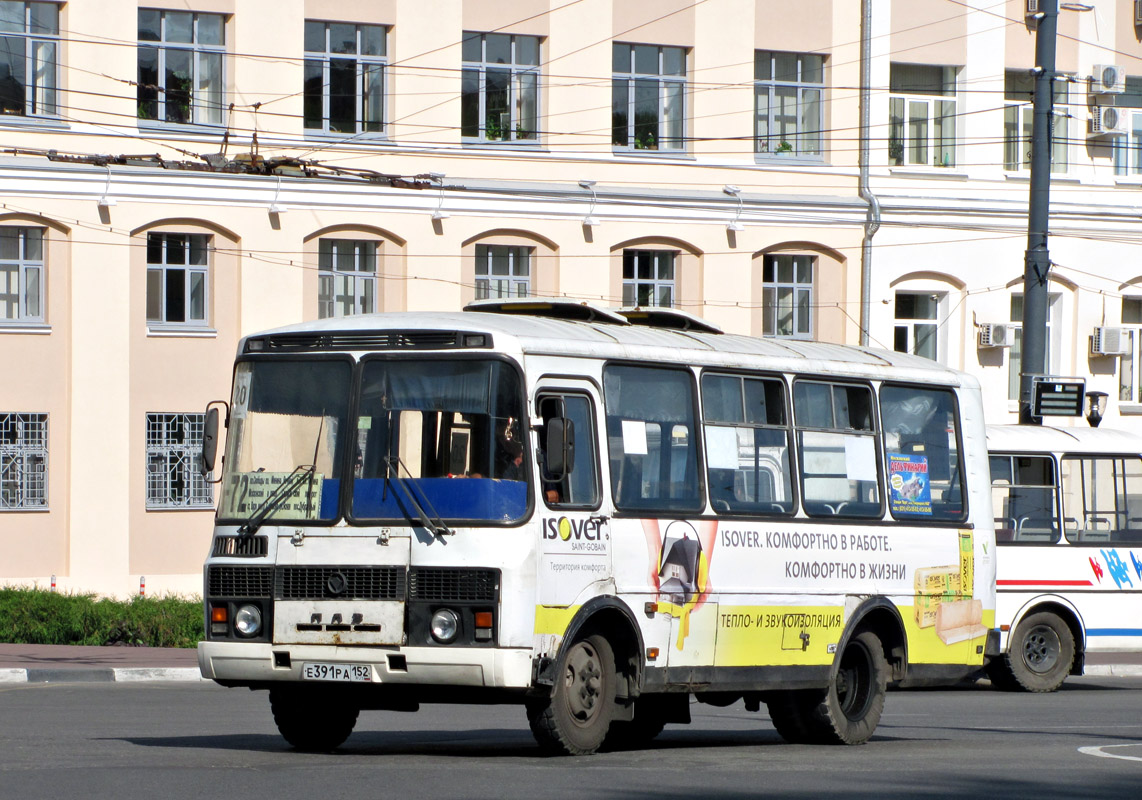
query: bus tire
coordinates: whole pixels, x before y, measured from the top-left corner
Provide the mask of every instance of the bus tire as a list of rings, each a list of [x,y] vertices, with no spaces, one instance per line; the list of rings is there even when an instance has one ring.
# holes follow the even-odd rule
[[[774,724],[786,727],[793,741],[818,744],[863,744],[873,735],[882,714],[886,695],[889,670],[879,637],[871,631],[861,631],[853,636],[845,646],[836,674],[826,690],[790,692],[787,698],[792,705],[788,711],[778,708],[779,719],[785,714],[796,715],[792,721],[786,718]],[[786,737],[782,727],[777,729]]]
[[[346,704],[344,698],[316,692],[304,692],[287,689],[270,689],[271,709],[276,726],[285,740],[297,750],[309,752],[325,752],[332,751],[346,741],[354,729],[360,710],[354,705]]]
[[[604,742],[603,749],[611,751],[632,750],[643,748],[650,744],[663,730],[666,724],[666,708],[662,698],[652,695],[644,695],[635,701],[633,719],[612,722]]]
[[[1010,681],[1005,683],[1002,677],[998,684],[1002,688],[1009,688],[1036,693],[1049,693],[1057,690],[1070,672],[1075,657],[1075,643],[1073,635],[1066,623],[1053,613],[1045,611],[1031,614],[1019,623],[1011,639],[1006,656],[998,661],[998,667],[1009,672]]]
[[[770,693],[766,703],[771,722],[778,733],[788,744],[804,744],[812,741],[807,724],[807,720],[813,709],[820,701],[820,692],[816,690],[792,690]]]
[[[604,743],[614,715],[617,680],[617,672],[612,648],[606,638],[597,633],[581,638],[569,646],[563,657],[554,686],[549,696],[528,702],[527,708],[528,720],[535,739],[545,752],[553,754],[586,755],[596,752]]]

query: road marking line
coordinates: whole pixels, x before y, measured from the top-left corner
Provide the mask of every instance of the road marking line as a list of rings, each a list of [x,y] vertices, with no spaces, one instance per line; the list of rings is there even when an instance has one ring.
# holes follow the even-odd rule
[[[1133,756],[1119,755],[1103,751],[1111,748],[1134,747],[1142,747],[1142,744],[1133,743],[1131,744],[1105,745],[1103,746],[1088,746],[1078,748],[1078,752],[1088,755],[1123,760],[1139,761],[1142,762],[1142,756]]]

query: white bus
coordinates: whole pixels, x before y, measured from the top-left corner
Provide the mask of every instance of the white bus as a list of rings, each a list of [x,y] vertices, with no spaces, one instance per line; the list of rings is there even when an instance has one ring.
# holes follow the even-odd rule
[[[1002,656],[990,661],[987,672],[998,687],[1039,692],[1055,691],[1069,674],[1082,675],[1086,653],[1136,650],[1142,649],[1142,437],[1128,432],[1100,428],[988,425],[998,552],[997,611]]]
[[[974,379],[914,356],[824,344],[729,335],[685,312],[602,309],[579,303],[531,301],[474,303],[465,312],[388,314],[324,320],[246,337],[239,343],[213,546],[204,568],[207,637],[198,650],[202,674],[222,685],[266,689],[280,733],[298,749],[334,749],[350,735],[361,709],[414,710],[423,702],[519,703],[544,750],[574,754],[648,742],[668,723],[689,722],[689,700],[767,709],[781,736],[795,742],[861,743],[879,722],[887,684],[954,679],[981,669],[994,620],[994,538],[982,404]],[[218,405],[209,410],[204,465],[212,467]]]

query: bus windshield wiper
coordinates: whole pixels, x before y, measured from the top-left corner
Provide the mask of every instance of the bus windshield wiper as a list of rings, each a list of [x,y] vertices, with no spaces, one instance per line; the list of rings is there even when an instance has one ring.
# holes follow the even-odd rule
[[[404,466],[398,456],[385,456],[385,463],[388,468],[387,481],[400,488],[405,499],[416,513],[422,526],[437,536],[453,535],[455,532],[447,526],[435,511],[427,497],[423,498],[424,504],[417,498],[412,487],[406,479],[401,477],[399,473],[400,468]],[[428,506],[431,516],[426,512],[424,505]]]
[[[239,535],[246,536],[251,535],[257,531],[269,515],[279,508],[288,497],[307,479],[312,477],[316,469],[315,465],[297,465],[282,484],[267,497],[262,502],[244,524],[238,528]]]

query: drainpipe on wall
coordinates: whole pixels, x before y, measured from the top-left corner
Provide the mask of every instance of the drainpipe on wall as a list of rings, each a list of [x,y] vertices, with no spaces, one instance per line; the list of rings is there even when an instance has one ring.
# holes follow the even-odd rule
[[[880,225],[881,215],[879,202],[869,187],[870,127],[871,37],[872,0],[861,0],[861,26],[860,55],[861,71],[859,100],[860,109],[859,184],[859,197],[869,204],[862,240],[861,255],[860,321],[860,344],[868,347],[871,304],[872,254],[872,240]]]

